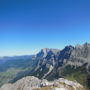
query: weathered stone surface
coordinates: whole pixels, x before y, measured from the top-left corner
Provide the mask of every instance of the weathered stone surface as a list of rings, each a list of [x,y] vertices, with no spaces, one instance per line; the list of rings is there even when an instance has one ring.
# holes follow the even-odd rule
[[[57,79],[59,80],[55,80],[51,82],[50,82],[46,80],[45,79],[41,80],[37,78],[32,76],[27,76],[29,77],[25,77],[22,79],[17,81],[17,82],[13,84],[9,84],[3,85],[0,89],[1,90],[36,90],[34,89],[38,90],[36,89],[40,90],[38,89],[43,90],[42,88],[49,87],[51,87],[46,90],[70,90],[68,89],[72,87],[72,90],[83,90],[83,86],[78,83],[75,81],[76,82],[72,81],[69,81],[63,78]]]

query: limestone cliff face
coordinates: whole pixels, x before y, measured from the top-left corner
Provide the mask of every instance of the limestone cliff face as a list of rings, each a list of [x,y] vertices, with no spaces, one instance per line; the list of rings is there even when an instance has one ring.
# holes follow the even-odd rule
[[[69,59],[69,64],[70,64],[77,66],[81,66],[85,63],[89,64],[87,65],[90,66],[90,44],[86,43],[85,44],[81,46],[82,45],[77,45],[72,52]],[[70,62],[71,62],[72,63],[70,63]]]
[[[78,83],[75,81],[69,81],[63,78],[57,79],[59,80],[55,80],[51,82],[50,82],[46,80],[45,79],[41,80],[37,78],[32,76],[27,76],[29,77],[25,77],[20,80],[19,79],[16,83],[10,84],[11,83],[3,85],[0,89],[1,90],[84,90],[83,86]]]
[[[38,62],[36,66],[33,71],[35,72],[31,75],[38,77],[39,78],[44,78],[50,80],[51,80],[52,75],[54,79],[55,77],[56,79],[56,75],[58,79],[60,77],[63,75],[60,73],[62,68],[64,69],[66,66],[71,66],[72,68],[72,66],[76,68],[79,67],[83,66],[85,63],[86,65],[85,67],[87,72],[90,72],[90,44],[86,43],[82,45],[77,45],[74,47],[70,45],[71,46],[66,46],[63,50],[49,49],[45,48],[47,49],[43,49],[38,53],[36,58],[38,59]],[[60,74],[58,74],[59,71]],[[52,66],[52,70],[51,68]]]

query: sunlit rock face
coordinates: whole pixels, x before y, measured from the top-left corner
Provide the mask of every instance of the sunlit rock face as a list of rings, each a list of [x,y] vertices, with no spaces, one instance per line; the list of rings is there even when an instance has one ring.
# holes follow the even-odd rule
[[[37,55],[36,54],[37,58],[44,58],[48,55],[57,55],[57,53],[61,50],[57,49],[54,49],[45,48],[41,49],[41,50]]]
[[[63,78],[57,79],[59,80],[55,80],[51,82],[50,82],[46,80],[45,79],[41,80],[37,78],[32,76],[27,76],[29,77],[25,77],[20,80],[19,79],[16,83],[3,85],[0,89],[1,90],[83,90],[83,86],[78,83],[75,81],[69,81]]]
[[[90,67],[89,68],[90,64],[90,44],[86,43],[82,45],[77,45],[74,47],[70,45],[65,47],[65,48],[61,50],[55,49],[51,49],[45,48],[40,51],[36,56],[36,57],[38,61],[36,66],[33,70],[33,74],[32,75],[37,77],[41,79],[45,78],[46,79],[50,80],[58,78],[63,77],[61,73],[61,69],[64,69],[67,65],[68,67],[68,65],[72,67],[73,65],[75,68],[85,65],[83,64],[87,64],[85,67],[88,71]],[[51,78],[52,77],[54,78]]]
[[[79,66],[81,66],[86,63],[87,63],[89,67],[90,65],[90,44],[86,43],[85,44],[81,46],[82,45],[76,45],[76,46],[72,52],[70,56],[69,61],[68,63],[72,65]]]

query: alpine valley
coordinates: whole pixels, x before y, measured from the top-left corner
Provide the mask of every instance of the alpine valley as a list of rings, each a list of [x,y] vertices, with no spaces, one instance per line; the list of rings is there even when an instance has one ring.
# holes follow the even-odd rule
[[[90,44],[88,43],[86,43],[82,45],[77,45],[74,47],[70,45],[61,50],[57,49],[53,49],[45,48],[35,55],[18,56],[10,57],[1,57],[0,60],[0,90],[90,90]]]

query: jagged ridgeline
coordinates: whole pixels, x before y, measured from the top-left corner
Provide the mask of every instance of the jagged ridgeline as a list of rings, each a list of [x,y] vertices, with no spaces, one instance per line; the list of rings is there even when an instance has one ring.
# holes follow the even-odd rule
[[[0,85],[4,85],[2,84],[9,82],[13,83],[22,78],[22,77],[29,76],[35,76],[39,78],[40,79],[46,79],[50,81],[51,81],[58,78],[64,78],[70,80],[75,80],[86,87],[89,87],[90,85],[90,53],[90,44],[86,43],[83,45],[77,45],[74,47],[70,45],[71,46],[67,46],[62,50],[55,49],[51,49],[45,48],[40,51],[40,52],[35,55],[23,57],[15,58],[14,56],[13,58],[9,57],[1,58],[0,63]]]

